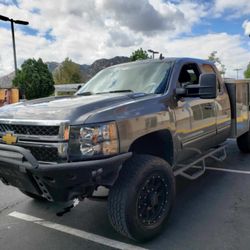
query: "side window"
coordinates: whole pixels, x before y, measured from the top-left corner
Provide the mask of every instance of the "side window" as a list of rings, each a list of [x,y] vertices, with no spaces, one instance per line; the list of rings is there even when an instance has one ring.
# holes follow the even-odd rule
[[[211,65],[205,64],[204,65],[203,63],[202,68],[205,74],[206,73],[216,73]]]
[[[206,73],[213,73],[217,74],[217,73],[211,65],[207,64],[203,64],[202,67],[203,72]],[[218,78],[217,83],[217,88],[220,93],[222,89],[221,88],[221,83]]]
[[[194,84],[198,84],[199,80],[199,77],[200,73],[196,64],[191,63],[193,64],[187,64],[183,66],[180,72],[180,74],[178,80],[181,86],[183,87],[187,85]]]

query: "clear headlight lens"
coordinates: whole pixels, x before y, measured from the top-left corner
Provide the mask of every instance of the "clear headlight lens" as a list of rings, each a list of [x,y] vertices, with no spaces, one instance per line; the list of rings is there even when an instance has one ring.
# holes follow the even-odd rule
[[[101,156],[101,155],[105,156],[117,154],[119,151],[119,144],[118,140],[117,127],[115,123],[116,122],[112,122],[107,124],[87,125],[79,127],[71,127],[71,135],[70,142],[75,150],[70,153],[76,155],[76,149],[82,157],[87,158],[85,157]],[[78,146],[78,151],[77,149]]]

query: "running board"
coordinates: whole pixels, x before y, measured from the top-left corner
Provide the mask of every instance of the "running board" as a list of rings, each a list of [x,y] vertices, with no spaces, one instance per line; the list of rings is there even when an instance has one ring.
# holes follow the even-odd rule
[[[206,159],[211,158],[219,162],[221,162],[225,160],[227,156],[226,149],[226,145],[222,145],[217,148],[209,150],[209,151],[202,156],[190,163],[186,164],[178,164],[174,167],[176,168],[177,167],[178,169],[174,171],[174,176],[178,176],[179,175],[184,177],[190,180],[192,180],[196,179],[205,173],[206,167]],[[187,170],[191,170],[189,169],[197,169],[192,173],[188,173]],[[198,166],[195,164],[199,164]]]

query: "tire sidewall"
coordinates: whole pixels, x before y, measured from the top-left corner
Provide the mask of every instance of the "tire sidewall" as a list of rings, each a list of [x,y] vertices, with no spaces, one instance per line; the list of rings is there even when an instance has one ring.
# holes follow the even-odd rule
[[[237,139],[237,143],[238,147],[242,153],[250,153],[250,133],[249,131],[239,137]]]
[[[126,212],[125,211],[126,216],[127,226],[128,230],[134,239],[133,235],[137,235],[136,240],[143,241],[149,240],[159,234],[165,225],[167,221],[173,206],[175,195],[175,183],[171,168],[166,162],[162,161],[162,164],[152,162],[142,167],[142,168],[138,175],[135,176],[133,183],[137,184],[133,187],[129,187],[129,191],[127,195]],[[155,225],[147,226],[143,225],[139,220],[137,212],[137,204],[139,192],[142,187],[149,176],[150,176],[156,173],[160,175],[167,179],[168,189],[168,202],[166,207],[166,211],[161,221],[160,225],[154,226]]]

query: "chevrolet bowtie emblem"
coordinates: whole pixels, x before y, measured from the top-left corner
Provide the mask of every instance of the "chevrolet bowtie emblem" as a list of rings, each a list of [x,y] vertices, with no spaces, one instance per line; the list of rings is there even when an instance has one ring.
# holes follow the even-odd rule
[[[4,136],[3,134],[2,141],[5,142],[7,144],[12,145],[10,144],[15,144],[17,141],[17,137],[12,134],[13,133],[7,132]]]

